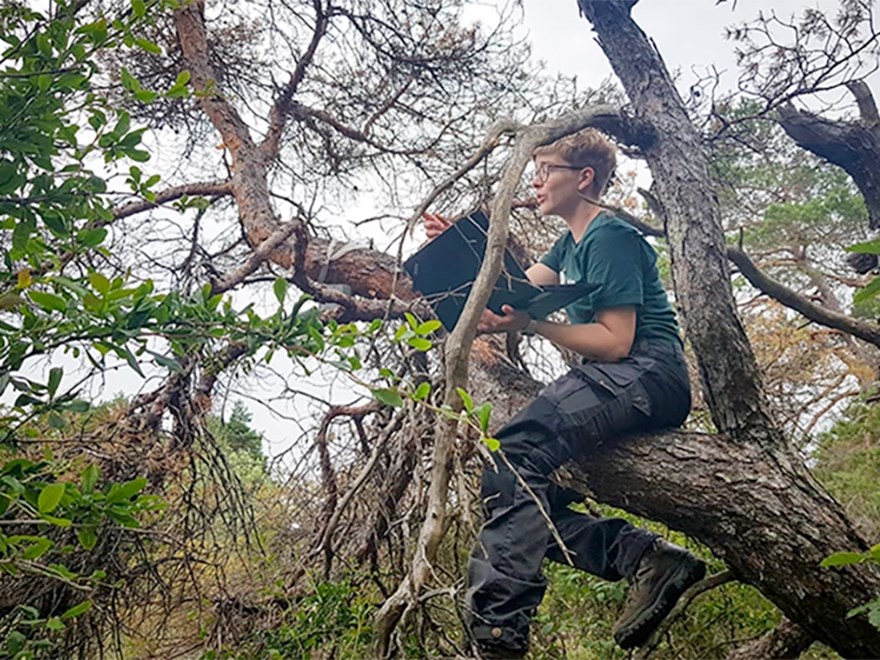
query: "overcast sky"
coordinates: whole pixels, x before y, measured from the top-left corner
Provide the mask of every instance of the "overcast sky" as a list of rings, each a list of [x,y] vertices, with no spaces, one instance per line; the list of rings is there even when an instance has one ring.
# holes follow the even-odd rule
[[[828,0],[725,0],[719,4],[714,0],[642,0],[633,8],[633,18],[656,44],[667,65],[673,72],[680,70],[682,84],[688,86],[711,65],[725,73],[722,82],[731,87],[735,84],[737,75],[734,53],[734,43],[724,38],[725,27],[754,20],[762,12],[775,11],[780,18],[787,18],[809,7],[834,10],[839,3]],[[524,35],[532,45],[534,58],[546,62],[548,73],[559,72],[577,76],[581,87],[595,87],[612,74],[611,68],[595,39],[588,21],[580,17],[576,0],[523,0],[524,14]],[[504,0],[481,2],[479,7],[470,10],[477,19],[482,16],[487,23]]]

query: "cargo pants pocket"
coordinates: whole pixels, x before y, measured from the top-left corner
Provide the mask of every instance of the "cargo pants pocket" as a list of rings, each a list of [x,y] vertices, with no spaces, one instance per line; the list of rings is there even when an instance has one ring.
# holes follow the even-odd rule
[[[643,376],[654,364],[654,359],[636,355],[618,363],[587,363],[576,367],[569,373],[568,379],[580,384],[570,383],[567,390],[563,390],[557,402],[557,409],[561,433],[583,449],[598,446],[620,435],[648,427],[652,416],[652,406],[643,382]]]

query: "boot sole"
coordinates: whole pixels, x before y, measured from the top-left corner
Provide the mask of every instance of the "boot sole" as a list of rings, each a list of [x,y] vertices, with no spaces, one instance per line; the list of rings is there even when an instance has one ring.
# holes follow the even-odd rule
[[[658,591],[657,596],[642,616],[625,629],[615,632],[614,639],[621,648],[626,649],[637,647],[643,645],[663,619],[667,616],[686,589],[705,577],[706,567],[704,562],[697,560],[682,563]]]

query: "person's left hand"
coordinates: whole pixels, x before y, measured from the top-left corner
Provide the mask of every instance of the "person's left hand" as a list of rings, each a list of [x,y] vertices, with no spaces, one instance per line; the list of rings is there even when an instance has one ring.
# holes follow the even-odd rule
[[[507,332],[509,333],[518,332],[526,328],[531,318],[527,312],[515,309],[509,305],[503,305],[501,309],[503,315],[498,315],[487,309],[483,313],[478,327],[478,331],[486,333],[494,333]]]

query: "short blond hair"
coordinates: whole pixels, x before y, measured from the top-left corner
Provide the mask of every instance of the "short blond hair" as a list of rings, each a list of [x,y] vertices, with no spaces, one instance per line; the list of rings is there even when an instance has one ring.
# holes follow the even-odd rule
[[[569,164],[578,167],[591,167],[594,171],[594,180],[590,190],[600,196],[604,192],[613,175],[616,165],[616,146],[601,132],[593,128],[589,128],[564,137],[552,143],[536,148],[533,153],[533,157],[542,156],[559,156]]]

